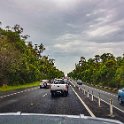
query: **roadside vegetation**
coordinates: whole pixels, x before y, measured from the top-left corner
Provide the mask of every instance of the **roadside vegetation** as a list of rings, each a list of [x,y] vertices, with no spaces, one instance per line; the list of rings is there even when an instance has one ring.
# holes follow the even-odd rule
[[[28,83],[21,85],[16,85],[12,86],[8,85],[4,85],[0,87],[0,91],[5,92],[6,91],[10,91],[22,89],[33,87],[39,86],[40,81],[39,83],[39,81],[36,82]]]
[[[68,76],[73,78],[74,79],[80,79],[90,85],[95,86],[102,88],[108,89],[110,88],[114,89],[118,89],[122,87],[124,87],[124,54],[121,56],[115,57],[113,54],[109,53],[105,53],[101,55],[95,55],[94,57],[87,60],[86,61],[85,57],[81,57],[78,63],[76,65],[75,63],[75,68],[72,72],[68,73]]]
[[[25,86],[25,84],[27,84],[38,81],[45,78],[50,79],[57,77],[61,77],[64,76],[64,73],[55,67],[55,60],[50,58],[47,56],[43,56],[42,54],[45,49],[44,45],[42,43],[40,44],[35,44],[33,45],[31,41],[29,43],[28,38],[30,36],[26,35],[23,35],[23,28],[19,25],[17,24],[12,27],[8,26],[7,26],[4,28],[2,28],[2,24],[0,21],[0,85],[3,89],[3,85],[15,86],[16,85],[21,85]]]

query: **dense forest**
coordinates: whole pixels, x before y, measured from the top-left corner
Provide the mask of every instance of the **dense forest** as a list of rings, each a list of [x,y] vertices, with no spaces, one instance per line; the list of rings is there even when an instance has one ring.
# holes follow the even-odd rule
[[[53,59],[51,59],[47,56],[42,56],[42,54],[45,49],[44,45],[42,43],[38,45],[38,44],[33,45],[32,42],[28,42],[27,44],[28,35],[22,35],[23,33],[23,28],[19,25],[17,24],[12,27],[8,26],[7,26],[4,28],[2,28],[2,24],[0,21],[0,84],[16,85],[21,84],[29,83],[43,79],[48,78],[46,79],[51,79],[56,77],[60,77],[64,76],[64,73],[55,67],[54,62],[55,64],[55,60]]]
[[[94,58],[91,58],[87,60],[86,61],[85,57],[81,57],[78,63],[76,65],[75,63],[75,68],[72,72],[68,73],[68,76],[73,78],[76,79],[80,79],[85,82],[90,84],[104,86],[116,88],[119,88],[124,86],[124,54],[121,56],[115,57],[113,54],[109,53],[105,53],[101,55],[95,55]]]

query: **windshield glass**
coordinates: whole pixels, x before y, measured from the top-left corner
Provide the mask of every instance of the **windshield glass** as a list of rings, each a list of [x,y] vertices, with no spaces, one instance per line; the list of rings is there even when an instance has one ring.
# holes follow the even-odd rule
[[[2,117],[2,113],[20,115],[26,116],[23,114],[43,114],[45,117],[50,115],[50,119],[52,115],[62,117],[66,117],[73,121],[75,121],[71,118],[83,118],[87,117],[96,118],[100,121],[100,119],[111,119],[120,121],[124,123],[124,48],[124,0],[0,0],[0,118]],[[64,123],[64,119],[60,118],[60,123]],[[13,120],[13,116],[7,120]],[[0,119],[0,123],[3,121]]]

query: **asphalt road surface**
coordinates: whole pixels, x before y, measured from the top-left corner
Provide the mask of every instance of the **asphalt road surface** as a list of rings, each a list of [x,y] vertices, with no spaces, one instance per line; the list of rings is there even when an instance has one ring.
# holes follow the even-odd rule
[[[100,94],[101,99],[108,103],[109,103],[109,100],[112,99],[113,101],[113,105],[117,108],[124,113],[124,105],[120,105],[118,101],[118,97],[117,94],[114,94],[103,91],[95,88],[91,87],[88,86],[83,84],[84,85],[78,85],[80,88],[84,89],[84,87],[87,92],[89,89],[89,93],[93,93],[91,92],[93,91],[94,96],[98,97],[99,96],[99,92]],[[73,84],[77,85],[76,81],[72,81]]]
[[[41,89],[38,87],[34,87],[36,88],[28,89],[23,91],[17,92],[13,94],[9,95],[4,95],[4,97],[0,97],[0,113],[12,112],[16,112],[20,111],[24,113],[35,113],[52,114],[61,114],[76,115],[83,114],[87,116],[90,116],[86,109],[85,108],[81,103],[73,91],[71,87],[69,87],[69,95],[66,97],[61,96],[57,96],[53,98],[51,97],[49,89]]]

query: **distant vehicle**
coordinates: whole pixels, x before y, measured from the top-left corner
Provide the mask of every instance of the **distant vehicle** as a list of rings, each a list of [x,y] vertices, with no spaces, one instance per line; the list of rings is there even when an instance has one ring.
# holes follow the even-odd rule
[[[50,86],[49,80],[42,80],[40,84],[40,88],[49,88]]]
[[[63,79],[65,83],[69,85],[70,84],[70,80],[68,79]]]
[[[77,80],[77,84],[80,85],[84,84],[83,83],[81,80]]]
[[[62,94],[65,96],[69,95],[68,94],[68,84],[66,83],[65,82],[63,79],[55,79],[53,83],[51,84],[50,93],[51,91],[51,96],[55,96],[57,93]]]
[[[124,103],[124,88],[123,88],[119,90],[118,91],[118,100],[120,104]]]

